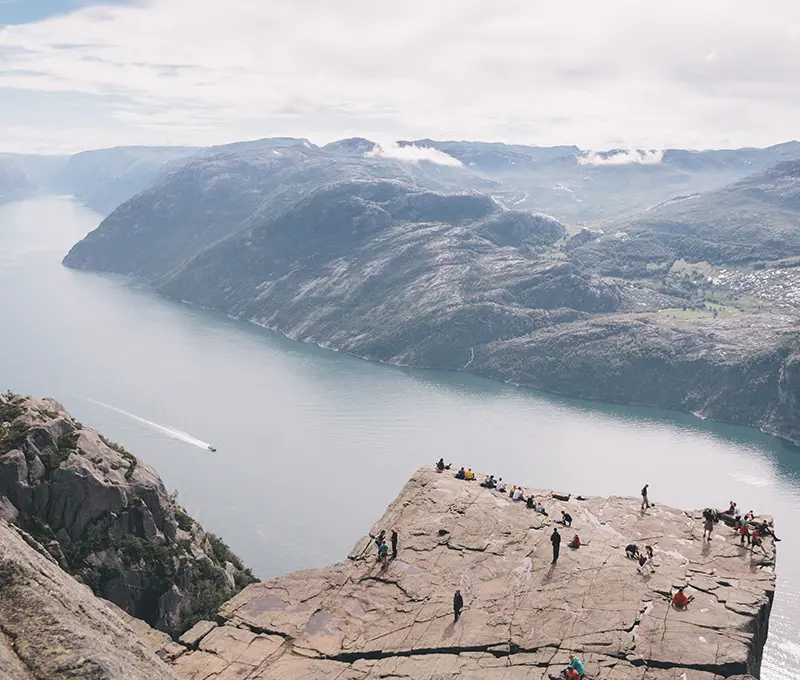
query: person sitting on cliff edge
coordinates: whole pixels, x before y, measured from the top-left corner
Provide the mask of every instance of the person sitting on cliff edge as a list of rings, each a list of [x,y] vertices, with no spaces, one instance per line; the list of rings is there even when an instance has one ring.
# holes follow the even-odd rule
[[[581,547],[582,544],[578,534],[575,534],[573,538],[569,543],[569,547],[573,549],[577,549]]]
[[[447,469],[450,469],[451,465],[452,464],[449,464],[445,465],[443,458],[440,458],[436,465],[437,472],[442,472]]]
[[[673,607],[680,610],[684,610],[688,608],[688,604],[694,599],[694,596],[687,596],[684,592],[686,586],[681,586],[673,596],[671,602]]]
[[[471,469],[472,468],[468,468],[465,474],[465,480],[469,481],[473,481],[475,478],[475,476]]]
[[[458,479],[464,480],[466,478],[466,474],[463,465],[457,472],[455,475],[455,478]]]
[[[493,475],[489,475],[482,483],[481,481],[481,486],[490,489],[496,488],[496,482]]]
[[[584,666],[582,662],[578,657],[573,654],[569,654],[570,662],[568,669],[571,669],[577,672],[579,678],[583,678],[585,674],[585,670]]]

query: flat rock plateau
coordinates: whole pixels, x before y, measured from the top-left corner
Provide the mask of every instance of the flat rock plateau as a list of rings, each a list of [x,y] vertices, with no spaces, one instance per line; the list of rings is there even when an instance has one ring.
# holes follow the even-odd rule
[[[713,680],[758,674],[775,585],[775,549],[771,538],[764,539],[764,551],[751,552],[728,525],[717,523],[711,542],[703,540],[703,516],[658,505],[643,513],[638,498],[579,498],[563,493],[526,489],[544,504],[548,517],[503,494],[431,469],[416,472],[368,535],[359,540],[345,562],[250,585],[223,606],[216,621],[200,622],[181,637],[183,651],[159,654],[171,662],[174,672],[188,680],[364,680],[368,678],[541,680],[559,674],[573,652],[583,659],[591,680]],[[375,535],[395,527],[399,533],[399,554],[384,567],[376,562]],[[625,546],[631,542],[655,547],[654,573],[639,574],[636,561],[626,558]],[[670,606],[670,593],[680,585],[695,598],[685,611]],[[557,525],[563,537],[559,561],[553,566],[550,536]],[[455,589],[462,590],[465,606],[458,624],[453,622],[452,600]],[[553,524],[564,509],[574,517],[572,528]],[[575,533],[585,543],[577,550],[567,546]]]

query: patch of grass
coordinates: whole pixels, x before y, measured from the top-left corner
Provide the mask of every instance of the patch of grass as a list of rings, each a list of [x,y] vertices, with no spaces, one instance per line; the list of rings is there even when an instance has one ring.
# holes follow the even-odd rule
[[[2,395],[5,401],[0,404],[0,423],[7,422],[11,422],[24,413],[24,408],[20,403],[21,400],[19,396],[12,392],[8,391]]]

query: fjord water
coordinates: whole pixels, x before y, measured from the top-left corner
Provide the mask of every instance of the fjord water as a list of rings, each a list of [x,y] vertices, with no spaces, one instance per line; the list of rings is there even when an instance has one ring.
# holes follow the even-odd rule
[[[98,224],[100,217],[67,197],[48,197],[0,205],[0,389],[58,398],[78,419],[120,442],[156,469],[192,515],[209,530],[221,535],[261,578],[342,560],[358,537],[366,533],[414,470],[441,457],[525,485],[596,495],[636,495],[648,481],[653,501],[685,508],[720,507],[735,498],[741,508],[774,514],[782,540],[778,552],[778,588],[762,675],[767,680],[790,677],[800,658],[800,452],[752,429],[700,421],[689,415],[652,409],[592,403],[551,396],[461,374],[387,367],[295,342],[256,327],[161,298],[126,279],[69,270],[59,263],[70,246]],[[215,454],[201,447],[204,441],[218,446]],[[718,535],[731,531],[720,524]]]

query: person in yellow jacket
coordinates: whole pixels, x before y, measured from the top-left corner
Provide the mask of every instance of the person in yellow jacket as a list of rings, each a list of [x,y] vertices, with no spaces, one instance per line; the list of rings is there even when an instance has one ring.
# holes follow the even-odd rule
[[[473,473],[471,469],[468,469],[465,474],[465,479],[470,481],[475,479],[474,473]]]

